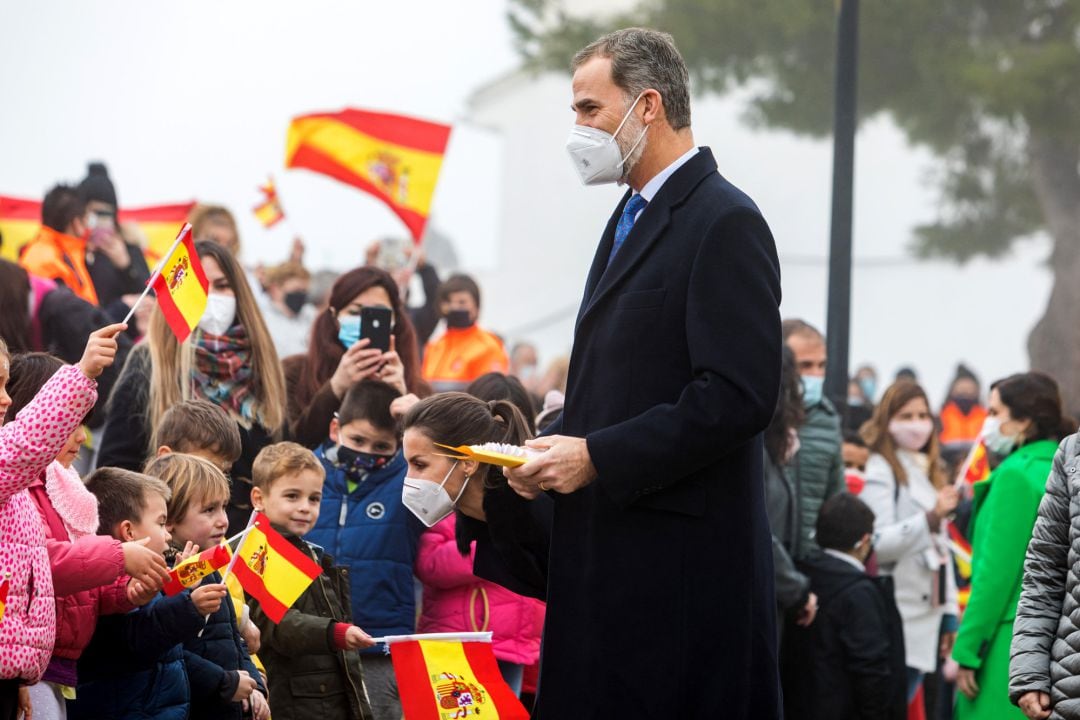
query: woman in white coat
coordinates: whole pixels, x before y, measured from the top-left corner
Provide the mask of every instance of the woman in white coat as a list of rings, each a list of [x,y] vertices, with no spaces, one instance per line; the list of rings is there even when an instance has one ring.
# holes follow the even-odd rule
[[[956,584],[949,549],[946,517],[954,511],[960,497],[940,467],[938,442],[925,391],[912,381],[899,381],[887,390],[870,420],[862,426],[861,433],[872,454],[866,468],[866,485],[859,497],[875,512],[875,553],[882,573],[893,576],[897,603],[902,618],[908,671],[908,701],[914,697],[925,673],[935,672],[939,658],[949,655],[956,628],[957,606]]]

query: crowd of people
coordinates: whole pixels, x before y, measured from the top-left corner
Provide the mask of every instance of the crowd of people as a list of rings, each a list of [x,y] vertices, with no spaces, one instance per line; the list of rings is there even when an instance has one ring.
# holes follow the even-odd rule
[[[93,163],[81,184],[56,186],[43,198],[41,231],[14,262],[0,260],[0,563],[8,588],[0,629],[0,718],[306,718],[401,719],[402,699],[381,635],[490,631],[501,677],[526,704],[535,693],[544,622],[561,625],[544,643],[561,651],[559,708],[607,648],[655,644],[663,629],[614,627],[618,616],[574,611],[573,592],[647,605],[654,587],[608,587],[605,563],[630,576],[646,551],[652,564],[688,564],[694,537],[715,537],[706,508],[761,506],[769,522],[775,596],[732,599],[731,614],[747,611],[742,648],[777,648],[786,717],[816,719],[1080,717],[1076,671],[1080,568],[1071,546],[1080,504],[1072,500],[1080,449],[1055,380],[1038,372],[1018,372],[983,389],[973,371],[962,365],[936,412],[913,370],[904,368],[886,388],[871,365],[852,373],[844,403],[825,397],[826,345],[822,332],[801,319],[783,321],[781,359],[763,329],[773,321],[779,280],[757,284],[761,357],[735,357],[732,374],[706,368],[680,393],[681,410],[647,398],[673,390],[658,365],[681,377],[699,348],[680,341],[683,323],[661,324],[672,340],[643,350],[615,333],[631,325],[631,310],[659,317],[669,290],[645,287],[622,295],[608,342],[634,355],[633,362],[611,365],[587,343],[572,383],[579,395],[623,389],[606,414],[573,402],[561,414],[570,361],[560,357],[541,375],[536,348],[524,341],[512,346],[480,324],[482,291],[474,279],[460,273],[444,278],[409,244],[375,242],[345,273],[310,272],[299,240],[286,260],[272,267],[244,266],[236,223],[227,208],[200,204],[189,219],[209,288],[206,309],[189,340],[179,342],[152,298],[135,307],[150,274],[136,232],[117,223],[117,194],[103,164]],[[215,572],[182,593],[164,593],[170,566],[234,537],[257,511],[323,571],[278,622],[232,579]],[[532,446],[540,456],[566,457],[593,425],[583,465],[605,481],[574,499],[591,477],[524,467],[511,472],[446,453],[446,447],[494,442],[520,446],[546,431],[570,435]],[[606,674],[599,699],[627,693],[635,673],[656,670],[677,686],[696,672],[660,642],[655,652],[665,667]],[[711,652],[717,638],[686,630],[718,619],[679,616],[680,639],[692,653]],[[730,443],[716,468],[753,481],[721,487],[692,458],[711,456],[717,444]],[[586,532],[593,572],[576,563],[574,535],[554,536],[558,524]],[[670,293],[694,291],[677,311],[721,288],[695,274]],[[730,426],[739,440],[703,435],[737,402],[746,410]],[[724,567],[678,574],[719,594]],[[579,328],[612,283],[594,272]],[[682,162],[695,173],[712,160],[691,145]],[[744,388],[770,385],[780,365],[778,401]],[[625,241],[638,208],[609,229]],[[670,470],[686,482],[667,489],[655,474]],[[610,626],[621,646],[586,637]],[[759,560],[748,541],[741,559],[752,574]],[[726,352],[731,336],[704,352],[711,362]],[[562,606],[544,603],[557,574]],[[560,494],[562,518],[546,502],[521,503]],[[752,657],[746,668],[772,668],[774,657]],[[746,212],[739,216],[760,236],[763,225]],[[588,717],[612,716],[593,701]],[[646,115],[663,107],[649,94]],[[673,597],[673,616],[690,606]],[[761,678],[763,703],[775,697]]]
[[[879,390],[876,370],[866,365],[852,375],[843,411],[821,393],[827,362],[825,338],[819,330],[798,319],[783,323],[785,344],[781,396],[765,438],[766,491],[772,528],[777,610],[781,619],[781,673],[787,717],[823,718],[1051,718],[1051,694],[1059,717],[1070,717],[1070,673],[1052,649],[1053,642],[1071,641],[1075,563],[1069,556],[1068,476],[1074,464],[1076,422],[1066,414],[1057,382],[1040,372],[1021,372],[993,382],[986,397],[974,372],[961,364],[937,413],[911,368],[901,369],[891,385]]]
[[[542,378],[535,346],[519,342],[509,353],[502,338],[480,326],[481,292],[473,278],[459,274],[443,279],[411,244],[388,263],[379,243],[357,253],[357,267],[329,278],[304,267],[302,242],[279,266],[244,266],[236,223],[226,208],[200,204],[189,218],[209,290],[206,310],[188,342],[179,343],[150,295],[123,326],[150,274],[135,229],[116,224],[116,193],[103,165],[94,162],[85,181],[50,189],[42,206],[42,230],[14,262],[0,260],[0,384],[3,559],[11,587],[0,630],[0,717],[171,718],[310,717],[401,718],[402,710],[390,657],[371,637],[422,632],[493,632],[493,651],[506,683],[527,701],[535,689],[545,604],[474,575],[475,538],[484,528],[452,509],[482,502],[484,489],[498,483],[497,472],[439,456],[432,443],[525,442],[560,410],[566,359]],[[324,573],[279,624],[274,622],[235,585],[214,572],[197,587],[173,597],[160,594],[170,566],[243,530],[254,509],[264,512],[284,535],[323,566]],[[408,501],[408,478],[430,477],[446,489],[448,504]],[[366,308],[388,312],[391,329],[386,347],[361,322]]]

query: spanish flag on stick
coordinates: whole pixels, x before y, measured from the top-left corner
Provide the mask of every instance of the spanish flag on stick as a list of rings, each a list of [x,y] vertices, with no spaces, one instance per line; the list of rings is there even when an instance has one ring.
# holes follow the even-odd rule
[[[352,109],[347,109],[334,113],[317,113],[294,118],[288,131],[285,165],[290,168],[304,168],[326,175],[378,197],[405,223],[417,243],[421,240],[428,218],[451,127],[410,117]]]
[[[124,322],[128,322],[151,288],[155,290],[158,304],[166,320],[181,344],[186,340],[205,312],[208,300],[209,285],[195,248],[190,224],[185,223],[169,250],[156,267],[148,282],[147,288],[131,308]]]
[[[528,720],[529,714],[512,690],[503,679],[492,649],[490,632],[394,636],[375,639],[389,645],[400,694],[405,720],[446,720],[475,717],[481,720]]]
[[[166,595],[172,596],[180,593],[183,589],[197,585],[202,579],[228,564],[231,554],[226,545],[219,545],[180,562],[169,572],[170,580],[164,584],[163,589]]]
[[[271,527],[269,520],[263,513],[255,513],[236,551],[237,560],[232,571],[240,582],[246,593],[256,599],[268,617],[277,624],[281,621],[290,607],[322,571],[321,567]]]
[[[259,186],[259,190],[263,195],[263,201],[254,207],[253,211],[256,217],[265,228],[269,228],[283,220],[285,216],[272,178],[268,178],[267,184]]]

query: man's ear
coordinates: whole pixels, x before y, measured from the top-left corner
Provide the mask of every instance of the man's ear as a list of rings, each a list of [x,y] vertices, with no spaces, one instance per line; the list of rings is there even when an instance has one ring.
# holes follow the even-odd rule
[[[661,93],[654,89],[647,89],[643,94],[639,103],[644,106],[642,120],[648,126],[664,116],[664,112]]]
[[[251,489],[250,497],[253,508],[258,511],[263,511],[264,497],[262,490],[256,486]]]
[[[173,450],[167,445],[161,445],[156,452],[156,457],[161,457],[165,455],[172,454]]]
[[[340,424],[338,419],[335,417],[331,419],[329,427],[329,439],[336,444],[340,443],[339,435],[340,429]]]

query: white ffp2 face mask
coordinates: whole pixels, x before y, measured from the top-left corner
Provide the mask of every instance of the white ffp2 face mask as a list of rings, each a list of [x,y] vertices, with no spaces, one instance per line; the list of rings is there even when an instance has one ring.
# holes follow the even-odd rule
[[[566,148],[574,165],[584,185],[594,185],[614,183],[622,180],[624,176],[624,164],[645,137],[648,127],[644,127],[641,133],[624,157],[615,140],[643,95],[639,95],[624,116],[614,134],[587,126],[575,125],[566,143]]]
[[[450,515],[463,494],[470,479],[467,475],[456,498],[452,499],[444,487],[459,463],[455,462],[441,483],[419,478],[405,477],[402,493],[402,503],[427,527],[431,527]]]
[[[206,333],[214,335],[224,335],[233,324],[236,316],[236,296],[219,293],[210,293],[207,298],[207,305],[203,315],[199,320],[198,327]]]

